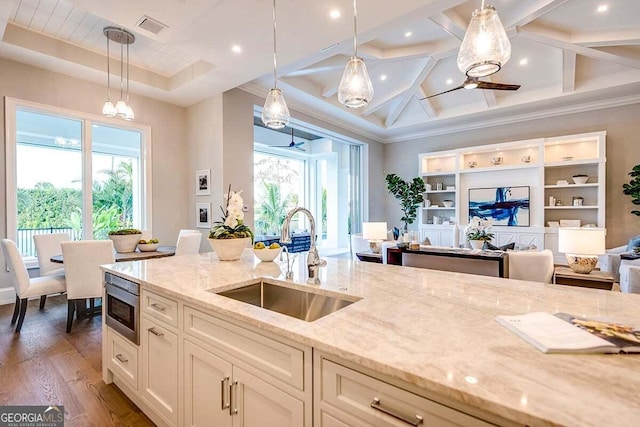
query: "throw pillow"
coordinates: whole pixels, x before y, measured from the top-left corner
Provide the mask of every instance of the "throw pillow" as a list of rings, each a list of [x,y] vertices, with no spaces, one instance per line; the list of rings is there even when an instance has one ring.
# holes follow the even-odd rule
[[[430,246],[431,244],[430,239],[427,237],[425,237],[422,243],[422,245],[425,245]]]
[[[485,241],[485,242],[482,249],[485,250],[503,251],[512,250],[515,248],[515,242],[510,243],[502,246],[496,246],[487,241]]]
[[[627,251],[632,252],[634,247],[640,247],[640,234],[639,236],[635,236],[630,239],[627,246]]]

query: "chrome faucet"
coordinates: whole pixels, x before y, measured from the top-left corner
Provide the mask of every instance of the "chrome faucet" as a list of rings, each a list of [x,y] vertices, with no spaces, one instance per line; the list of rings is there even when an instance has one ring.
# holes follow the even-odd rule
[[[305,214],[309,219],[311,228],[310,245],[309,251],[307,256],[308,284],[320,284],[319,273],[319,268],[326,265],[326,260],[320,259],[316,246],[316,227],[314,217],[310,211],[302,207],[298,207],[289,211],[284,221],[280,242],[286,244],[291,243],[290,230],[290,223],[292,218],[296,213],[301,212]]]
[[[284,261],[284,253],[286,253],[287,270],[285,274],[285,276],[286,280],[292,280],[293,278],[293,271],[291,270],[290,257],[289,250],[288,252],[288,247],[283,245],[282,250],[280,254],[280,261]]]

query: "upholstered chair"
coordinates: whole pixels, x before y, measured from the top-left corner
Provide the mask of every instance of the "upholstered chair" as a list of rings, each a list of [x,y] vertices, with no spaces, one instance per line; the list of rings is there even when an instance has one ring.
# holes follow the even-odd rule
[[[74,313],[78,309],[79,314],[83,314],[86,309],[86,300],[102,297],[103,281],[103,273],[99,266],[105,264],[115,263],[113,242],[109,240],[86,240],[84,241],[62,242],[62,250],[65,268],[65,273],[67,284],[67,292],[68,308],[66,332],[71,332]]]
[[[350,245],[352,260],[358,260],[356,253],[363,252],[370,252],[370,247],[369,242],[363,239],[361,232],[357,234],[351,234],[350,239],[351,247]]]
[[[541,251],[508,251],[509,259],[509,278],[512,279],[524,280],[547,283],[551,283],[553,277],[554,267],[554,263],[553,252],[548,249]]]
[[[16,299],[13,316],[11,322],[12,326],[17,321],[15,332],[19,333],[23,323],[29,298],[41,297],[41,307],[42,305],[42,297],[47,295],[65,292],[66,287],[65,275],[56,275],[33,278],[29,278],[27,270],[23,260],[14,242],[8,239],[2,239],[1,243],[5,259],[10,273],[10,277],[16,293]]]
[[[199,253],[202,236],[202,234],[198,231],[179,235],[176,247],[176,251],[175,255],[177,256],[191,254],[195,254]]]
[[[620,288],[621,292],[630,293],[640,293],[640,260],[622,260],[619,270],[620,279],[619,280]]]
[[[62,253],[61,244],[64,241],[69,241],[70,237],[69,233],[52,233],[50,234],[34,235],[33,238],[37,255],[39,268],[39,275],[44,276],[60,274],[64,274],[64,268],[61,264],[51,262],[50,258],[55,255],[59,255]]]

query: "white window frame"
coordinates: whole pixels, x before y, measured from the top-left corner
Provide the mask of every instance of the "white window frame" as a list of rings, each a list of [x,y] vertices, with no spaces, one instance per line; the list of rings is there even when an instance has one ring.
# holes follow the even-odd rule
[[[152,222],[152,183],[151,126],[106,117],[101,115],[86,113],[9,97],[5,97],[5,132],[6,210],[7,238],[15,241],[17,237],[17,204],[16,113],[17,109],[25,109],[40,113],[53,115],[82,121],[83,142],[82,147],[82,181],[83,203],[82,209],[83,215],[83,239],[90,239],[93,232],[92,216],[93,212],[92,198],[84,195],[92,193],[92,125],[97,124],[140,132],[142,137],[141,156],[141,174],[144,178],[144,182],[141,188],[141,197],[143,201],[141,216],[141,229],[150,229]]]

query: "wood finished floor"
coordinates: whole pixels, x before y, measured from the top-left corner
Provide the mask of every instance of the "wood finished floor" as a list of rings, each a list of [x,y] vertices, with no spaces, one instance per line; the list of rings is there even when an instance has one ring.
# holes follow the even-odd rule
[[[107,385],[101,380],[101,316],[75,321],[71,333],[65,334],[67,305],[65,296],[48,297],[45,309],[40,312],[37,300],[30,301],[21,333],[14,335],[14,326],[10,325],[14,305],[0,305],[0,405],[39,405],[62,404],[65,410],[65,426],[87,427],[92,426],[154,426],[152,422],[113,384]]]

